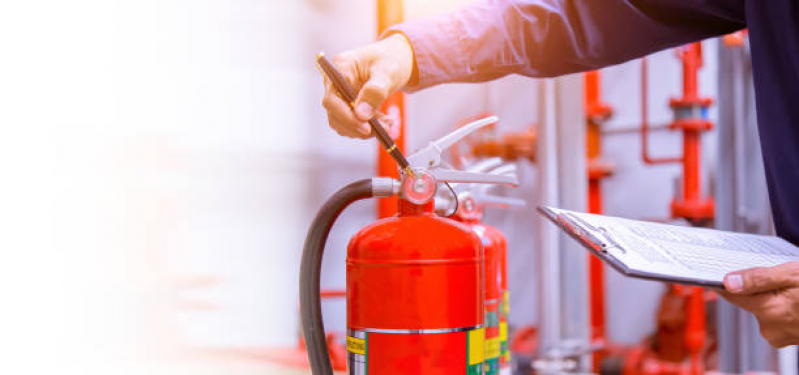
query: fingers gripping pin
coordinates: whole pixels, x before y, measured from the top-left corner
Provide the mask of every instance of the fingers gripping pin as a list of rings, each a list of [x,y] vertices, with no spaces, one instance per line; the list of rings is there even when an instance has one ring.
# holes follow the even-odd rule
[[[357,93],[347,80],[325,56],[323,52],[317,55],[316,63],[319,69],[329,80],[332,85],[345,101],[353,108],[357,97]],[[377,119],[373,117],[367,120],[374,134],[385,150],[397,163],[401,171],[407,175],[414,178],[414,173],[405,157]]]

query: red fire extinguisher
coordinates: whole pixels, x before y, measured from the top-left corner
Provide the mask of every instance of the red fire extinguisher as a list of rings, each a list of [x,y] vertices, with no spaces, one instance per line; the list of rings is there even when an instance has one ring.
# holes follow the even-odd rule
[[[485,299],[484,303],[485,319],[485,362],[484,367],[486,375],[511,375],[511,361],[508,343],[508,332],[509,294],[507,280],[507,241],[503,233],[497,228],[481,223],[484,206],[491,205],[505,207],[526,205],[524,201],[513,198],[490,196],[480,187],[468,186],[464,188],[458,187],[458,208],[453,216],[454,219],[469,226],[480,238],[484,251],[484,279]],[[498,159],[490,159],[469,169],[473,171],[486,171],[502,162]],[[515,175],[515,167],[510,165],[494,169],[491,174],[508,174]],[[452,203],[445,197],[437,208],[442,214],[449,211]]]
[[[478,218],[485,229],[485,236],[493,239],[497,250],[494,256],[499,283],[499,291],[494,295],[500,299],[499,310],[500,364],[499,375],[511,375],[511,356],[509,340],[509,332],[510,294],[508,283],[507,268],[508,254],[507,239],[501,231],[491,226],[482,223],[483,212],[485,208],[491,207],[504,208],[521,208],[526,206],[526,202],[520,199],[496,196],[487,194],[485,189],[486,185],[475,187],[472,195],[476,202],[475,206],[478,214]],[[516,169],[514,165],[507,165],[491,170],[491,174],[507,174],[516,175]],[[488,262],[488,255],[485,260]]]
[[[485,332],[484,328],[483,251],[480,240],[468,226],[434,214],[434,197],[439,183],[470,183],[517,184],[516,177],[441,169],[441,152],[473,131],[497,121],[494,116],[466,126],[432,143],[407,159],[413,171],[412,175],[404,174],[399,181],[382,177],[353,183],[332,196],[318,213],[309,231],[304,248],[300,273],[300,297],[302,324],[313,374],[332,375],[324,334],[319,297],[321,260],[327,236],[335,220],[347,205],[361,199],[399,194],[398,215],[367,225],[350,240],[347,255],[347,344],[349,373],[374,375],[389,374],[483,374]]]

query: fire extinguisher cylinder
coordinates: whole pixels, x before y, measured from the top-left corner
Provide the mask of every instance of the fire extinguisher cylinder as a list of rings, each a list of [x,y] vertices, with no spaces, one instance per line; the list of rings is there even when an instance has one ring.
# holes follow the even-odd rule
[[[400,195],[398,216],[373,223],[354,236],[348,248],[347,269],[348,364],[350,374],[391,375],[399,373],[441,375],[459,373],[483,375],[485,330],[484,321],[483,249],[479,238],[468,226],[434,215],[433,210],[438,183],[457,183],[519,185],[516,176],[452,170],[442,163],[441,152],[469,134],[498,120],[495,116],[473,122],[431,143],[408,158],[411,173],[403,173],[401,182],[390,179],[361,180],[342,189],[328,200],[315,218],[307,235],[300,268],[300,312],[310,363],[314,375],[333,375],[321,314],[320,283],[321,262],[326,241],[333,224],[342,211],[354,201],[380,196]]]
[[[508,344],[507,317],[507,307],[508,299],[506,277],[507,242],[502,232],[495,228],[481,222],[482,210],[479,204],[469,192],[459,194],[460,207],[454,216],[454,219],[466,225],[476,233],[482,242],[484,253],[484,282],[485,346],[485,357],[484,374],[489,375],[503,375],[510,373],[510,356]]]
[[[492,185],[456,185],[455,190],[459,191],[457,198],[445,195],[436,201],[439,215],[449,212],[453,203],[458,206],[451,218],[466,225],[477,234],[483,244],[484,272],[485,356],[484,375],[509,375],[511,371],[511,359],[508,342],[508,329],[509,297],[507,281],[507,240],[500,230],[482,223],[483,207],[497,207],[501,208],[524,207],[526,202],[513,198],[496,196],[486,193]],[[516,166],[511,164],[503,165],[501,160],[488,159],[471,166],[468,170],[472,172],[488,173],[494,175],[508,175],[516,177]]]
[[[475,233],[467,226],[433,214],[433,200],[417,204],[400,198],[397,216],[380,220],[365,227],[352,238],[347,253],[347,345],[350,374],[388,375],[403,374],[447,375],[452,374],[483,375],[484,341],[483,281],[482,276],[483,256],[481,242]]]

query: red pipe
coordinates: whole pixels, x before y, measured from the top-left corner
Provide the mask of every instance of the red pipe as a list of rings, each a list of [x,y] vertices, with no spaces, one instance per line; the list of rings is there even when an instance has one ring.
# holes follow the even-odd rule
[[[701,133],[705,128],[705,122],[698,119],[695,113],[688,119],[677,119],[672,127],[683,129],[683,178],[682,197],[672,203],[672,215],[696,219],[708,216],[700,196],[701,183],[700,179],[701,143]],[[704,372],[702,353],[706,334],[705,319],[705,303],[702,288],[692,287],[688,291],[685,344],[690,356],[690,371],[692,375],[698,375]],[[694,43],[684,48],[681,54],[683,66],[683,97],[670,103],[675,110],[694,112],[709,105],[711,101],[702,99],[698,96],[698,70],[702,66],[701,43]]]
[[[699,171],[700,149],[700,135],[698,131],[694,130],[685,130],[683,138],[683,167],[684,171],[683,178],[683,198],[687,201],[693,201],[699,199],[700,181]]]
[[[698,69],[703,65],[702,58],[701,43],[692,43],[685,47],[681,54],[683,65],[683,100],[688,101],[696,101],[699,99],[698,94]]]
[[[726,47],[743,47],[745,43],[746,38],[748,34],[748,30],[744,29],[724,36],[722,39],[723,42]]]
[[[378,35],[380,35],[387,29],[393,25],[402,22],[404,17],[403,3],[402,0],[377,0],[377,13]],[[396,134],[395,143],[401,151],[405,151],[405,100],[403,92],[397,92],[387,99],[381,109],[383,113],[390,115],[396,115],[398,129]],[[391,157],[384,151],[382,147],[378,147],[377,175],[386,177],[399,178],[399,173],[397,165]],[[397,211],[397,197],[378,198],[377,214],[379,218],[383,218],[393,216]]]
[[[661,301],[657,319],[658,330],[656,334],[642,342],[639,346],[626,350],[623,354],[623,375],[697,375],[704,374],[706,370],[704,361],[706,357],[705,349],[704,291],[700,288],[675,285],[671,285]]]
[[[607,109],[608,107],[601,102],[601,77],[599,71],[592,71],[584,73],[585,95],[585,106],[586,114],[589,118],[589,122],[594,116],[601,116],[607,113]]]
[[[601,76],[599,71],[593,71],[584,74],[585,84],[586,139],[586,147],[588,163],[588,211],[597,214],[602,214],[602,199],[601,180],[612,173],[612,166],[600,161],[601,155],[601,123],[611,116],[613,109],[601,101]],[[607,341],[605,326],[605,300],[604,267],[602,262],[597,256],[590,256],[588,272],[589,278],[590,331],[590,337],[593,344],[605,345]],[[600,365],[605,355],[604,349],[594,352],[593,359],[593,367],[595,371],[599,371]]]
[[[686,321],[686,331],[685,344],[690,354],[691,370],[691,375],[699,375],[704,373],[704,365],[702,355],[705,343],[706,330],[705,323],[705,307],[704,292],[702,288],[698,287],[692,287],[687,302],[688,315]]]
[[[712,219],[714,212],[714,203],[712,199],[702,199],[700,174],[701,158],[701,132],[712,128],[712,123],[706,120],[697,112],[705,109],[712,103],[712,99],[700,98],[698,92],[698,72],[702,64],[702,56],[701,43],[694,43],[685,47],[680,55],[683,65],[683,98],[671,99],[671,106],[679,115],[671,126],[683,130],[683,184],[680,198],[673,201],[671,206],[672,216],[686,218],[693,221]],[[706,315],[703,289],[696,287],[688,288],[685,344],[690,356],[690,371],[692,375],[698,375],[704,372],[704,366],[702,355],[705,343],[706,329],[705,325]]]
[[[602,262],[597,256],[592,256],[589,260],[590,290],[591,318],[591,343],[605,344],[607,341],[605,328],[604,273],[604,267]],[[603,356],[598,352],[594,357],[594,366],[597,370]]]
[[[641,128],[642,158],[645,164],[654,165],[661,164],[676,163],[680,162],[684,159],[680,157],[656,158],[650,156],[648,148],[648,136],[649,132],[648,115],[648,84],[647,63],[646,58],[641,58]]]
[[[700,144],[700,135],[698,129],[688,128],[684,128],[683,147],[683,167],[684,171],[683,180],[683,201],[694,201],[699,199],[700,182],[699,178]],[[683,97],[681,101],[686,104],[699,104],[698,91],[698,71],[702,64],[701,47],[701,43],[694,43],[686,47],[682,53],[683,71]]]
[[[702,65],[702,56],[701,43],[694,43],[685,47],[678,55],[682,60],[683,66],[683,97],[671,100],[671,106],[679,115],[670,127],[674,129],[681,129],[683,133],[683,173],[682,190],[677,199],[673,200],[671,206],[672,216],[685,218],[693,222],[699,222],[712,219],[714,215],[714,203],[712,199],[704,199],[701,195],[701,132],[711,129],[714,125],[709,121],[703,119],[699,111],[703,111],[713,103],[712,99],[699,97],[698,90],[698,72]]]
[[[588,185],[588,212],[597,214],[601,214],[603,210],[602,195],[601,185],[599,179],[590,179]]]

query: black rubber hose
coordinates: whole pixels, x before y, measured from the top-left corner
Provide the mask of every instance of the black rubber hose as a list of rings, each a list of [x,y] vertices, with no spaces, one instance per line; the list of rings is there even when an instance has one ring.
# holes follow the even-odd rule
[[[317,214],[310,227],[305,241],[300,268],[300,312],[304,338],[313,375],[333,375],[332,365],[329,356],[321,310],[320,282],[321,266],[325,245],[330,231],[334,223],[343,210],[352,203],[356,201],[373,197],[373,187],[371,178],[354,182],[341,189],[328,199]]]

